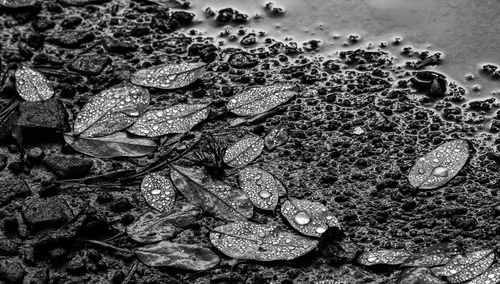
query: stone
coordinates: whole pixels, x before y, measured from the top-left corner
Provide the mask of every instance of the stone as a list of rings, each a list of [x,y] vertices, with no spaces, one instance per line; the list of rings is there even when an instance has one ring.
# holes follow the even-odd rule
[[[69,48],[79,48],[82,44],[91,42],[95,39],[95,35],[89,31],[73,30],[71,31],[67,31],[55,34],[51,37],[48,38],[48,41],[59,46]]]
[[[61,24],[61,27],[68,29],[73,29],[75,28],[82,23],[83,19],[81,17],[75,16],[71,16],[66,18],[65,18]]]
[[[111,0],[59,0],[58,2],[62,4],[64,6],[69,6],[82,7],[88,5],[101,5],[106,3],[110,1]]]
[[[32,160],[33,161],[40,161],[44,156],[44,151],[39,147],[36,147],[29,149],[27,155],[28,159]]]
[[[54,155],[47,157],[42,161],[45,166],[52,172],[57,176],[62,179],[78,178],[86,176],[89,172],[93,165],[92,160],[84,159],[79,157],[73,156]]]
[[[7,156],[6,156],[2,154],[0,154],[0,172],[4,170],[3,169],[6,167],[7,163]]]
[[[19,254],[19,249],[17,245],[15,243],[4,237],[1,237],[0,240],[0,256],[14,256],[18,254]]]
[[[3,206],[9,203],[13,200],[17,198],[22,198],[27,196],[31,194],[31,192],[25,180],[21,178],[5,173],[0,175],[0,206]]]
[[[110,204],[110,210],[114,212],[119,213],[125,212],[129,210],[133,207],[129,200],[126,198],[122,197],[114,201]]]
[[[138,47],[136,44],[128,42],[124,42],[115,40],[111,40],[106,43],[105,48],[108,52],[115,53],[125,53],[132,52],[136,51]]]
[[[61,133],[69,130],[68,116],[63,104],[60,100],[54,98],[41,102],[29,102],[25,101],[20,103],[20,114],[18,122],[23,134],[25,140],[32,140],[38,142],[42,140],[53,140],[55,137],[54,133]]]
[[[6,282],[7,283],[18,284],[22,283],[26,272],[20,263],[16,262],[9,262],[5,259],[4,261],[0,263],[0,279]]]
[[[82,257],[78,255],[74,257],[69,261],[69,262],[66,269],[70,275],[81,275],[85,274],[86,270],[85,262],[84,262]]]
[[[84,55],[80,56],[73,61],[68,64],[68,68],[69,70],[88,75],[97,75],[101,73],[105,68],[105,67],[111,63],[111,59],[108,56],[100,54],[95,54],[91,55]]]
[[[59,198],[46,198],[46,199],[35,197],[30,197],[24,203],[22,209],[22,215],[27,225],[34,230],[58,227],[65,224],[71,217],[72,213],[65,201]]]
[[[243,52],[239,52],[239,53],[232,54],[228,60],[230,65],[234,68],[243,69],[255,67],[258,63],[258,61],[248,54]]]

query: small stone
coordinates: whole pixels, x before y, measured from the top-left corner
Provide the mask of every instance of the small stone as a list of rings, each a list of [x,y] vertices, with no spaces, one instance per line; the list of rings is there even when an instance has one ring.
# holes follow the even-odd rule
[[[52,36],[48,38],[48,41],[62,47],[71,48],[79,48],[82,44],[91,42],[95,39],[95,35],[91,32],[87,31],[87,32],[79,30],[75,30],[73,31],[69,31],[57,33]]]
[[[105,45],[105,49],[109,52],[114,53],[124,53],[133,52],[137,50],[138,46],[134,43],[111,40]]]
[[[40,161],[44,156],[44,152],[41,148],[37,147],[33,147],[35,148],[30,149],[27,154],[28,159],[29,159],[33,161]]]
[[[77,255],[78,256],[73,257],[69,262],[66,269],[70,275],[81,275],[85,274],[86,270],[86,267],[82,257]]]
[[[6,282],[7,283],[17,284],[21,284],[23,281],[26,272],[20,263],[16,262],[9,262],[5,259],[4,261],[0,263],[0,279]]]
[[[53,140],[58,137],[54,133],[69,130],[68,117],[67,113],[62,102],[56,99],[51,99],[41,102],[29,102],[25,101],[20,104],[20,116],[17,124],[21,127],[23,134],[25,140],[32,140],[38,142],[42,140]]]
[[[80,56],[75,60],[70,62],[67,69],[80,73],[88,75],[98,75],[111,63],[111,59],[107,55],[99,54],[94,54],[92,55],[84,55]]]
[[[128,211],[133,208],[133,206],[127,198],[123,197],[116,200],[110,204],[110,210],[117,213],[120,213]]]
[[[256,66],[258,64],[258,60],[255,59],[250,55],[246,53],[242,52],[237,52],[239,53],[232,54],[229,59],[228,61],[231,67],[241,69],[251,68]]]
[[[70,209],[63,199],[57,198],[50,198],[42,199],[44,198],[30,197],[24,203],[22,209],[22,214],[27,225],[34,229],[44,229],[50,227],[57,227],[63,225],[70,219],[72,214]]]
[[[61,24],[61,27],[68,29],[73,29],[75,28],[83,22],[82,18],[77,16],[69,16],[71,17],[66,17]]]
[[[0,172],[4,170],[3,169],[6,167],[7,163],[7,156],[6,156],[2,154],[0,154]]]
[[[87,159],[80,158],[75,156],[50,156],[43,159],[43,164],[51,171],[60,178],[62,179],[77,178],[86,176],[90,171],[93,165],[92,161]]]
[[[28,185],[24,179],[14,176],[5,173],[5,174],[0,175],[0,206],[3,206],[9,203],[13,200],[17,198],[22,198],[27,196],[31,194],[31,192]]]

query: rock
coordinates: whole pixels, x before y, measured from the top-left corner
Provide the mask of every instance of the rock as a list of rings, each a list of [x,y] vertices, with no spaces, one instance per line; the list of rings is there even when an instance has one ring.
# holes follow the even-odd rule
[[[245,37],[244,36],[240,42],[242,45],[247,46],[253,45],[256,44],[256,34],[254,33],[249,33]]]
[[[51,249],[48,254],[48,255],[52,261],[57,262],[61,262],[66,260],[67,252],[67,250],[63,248],[59,247],[53,249]]]
[[[51,171],[60,178],[62,179],[77,178],[86,176],[89,172],[93,165],[92,161],[87,159],[80,158],[75,156],[50,156],[43,159],[43,164]]]
[[[3,169],[6,167],[7,163],[7,156],[6,156],[2,154],[0,154],[0,172],[4,170]]]
[[[122,197],[114,201],[110,204],[110,210],[114,212],[119,213],[125,212],[129,210],[133,207],[129,200],[126,198]]]
[[[31,194],[30,190],[27,183],[23,179],[7,174],[2,174],[0,177],[0,206],[3,206],[9,203],[16,198],[20,198],[25,197]]]
[[[111,40],[106,43],[105,48],[108,52],[115,53],[125,53],[132,52],[136,51],[138,47],[136,44],[128,42],[124,42],[115,40]]]
[[[101,5],[106,3],[110,1],[111,0],[59,0],[58,2],[65,6],[69,6],[82,7],[88,5]]]
[[[22,210],[23,217],[27,225],[34,229],[39,229],[51,227],[59,227],[69,221],[71,215],[71,211],[67,204],[61,198],[49,198],[45,199],[36,197],[32,197],[27,199],[24,203]]]
[[[337,230],[333,229],[329,229],[326,233],[323,234],[320,242],[319,249],[320,253],[324,256],[337,263],[343,263],[350,262],[355,259],[356,255],[360,252],[360,248],[352,241],[345,235],[341,232]]]
[[[82,257],[78,255],[74,257],[69,261],[69,262],[66,269],[70,275],[81,275],[85,274],[86,270],[86,267]]]
[[[111,64],[111,60],[108,56],[101,54],[95,54],[93,55],[84,55],[80,56],[73,61],[68,64],[68,69],[80,73],[88,75],[97,75],[101,73],[107,65]]]
[[[28,159],[32,160],[33,161],[39,161],[43,158],[45,154],[43,150],[39,147],[35,147],[31,149],[30,149],[27,154]]]
[[[183,25],[190,25],[195,15],[192,13],[187,12],[183,11],[177,11],[173,13],[172,12],[171,18]]]
[[[49,269],[42,269],[34,273],[34,274],[29,280],[29,284],[48,284],[49,282]]]
[[[150,29],[148,27],[142,26],[136,26],[131,30],[130,35],[134,37],[139,37],[147,35],[150,33]]]
[[[215,19],[217,22],[223,24],[223,23],[227,23],[233,20],[234,18],[234,10],[231,8],[226,8],[218,11],[218,14],[216,18]]]
[[[78,48],[81,44],[92,42],[95,38],[95,36],[92,32],[88,31],[74,30],[76,31],[67,31],[56,34],[49,38],[48,37],[48,41],[59,46],[69,48]]]
[[[24,163],[20,161],[14,161],[9,164],[8,167],[11,172],[16,175],[20,174],[24,169]]]
[[[63,104],[60,100],[54,98],[41,102],[29,102],[25,101],[20,103],[20,114],[18,124],[21,128],[23,132],[24,139],[38,142],[44,140],[55,140],[54,133],[63,132],[69,130],[68,117]]]
[[[61,24],[61,27],[68,29],[73,29],[75,28],[82,23],[83,19],[81,17],[75,16],[71,16],[66,18],[65,18]]]
[[[230,65],[234,68],[243,69],[255,67],[258,63],[258,60],[254,59],[251,55],[248,54],[243,52],[239,52],[239,53],[232,54],[228,60]]]
[[[4,237],[0,238],[0,256],[12,256],[17,255],[19,254],[19,250],[17,245],[15,243]]]
[[[31,33],[28,37],[27,41],[27,45],[33,48],[38,49],[42,49],[44,44],[45,36],[39,33]]]
[[[5,0],[0,3],[0,7],[3,10],[10,12],[26,12],[26,10],[38,10],[41,8],[39,3],[35,0]]]
[[[123,271],[119,270],[117,270],[114,274],[111,281],[114,284],[118,284],[123,283],[126,277],[126,275]]]
[[[51,29],[54,27],[55,27],[55,22],[46,17],[38,17],[32,22],[32,26],[36,31],[41,32]]]
[[[13,234],[17,234],[18,232],[19,225],[17,219],[14,217],[7,217],[3,219],[3,229],[6,235]]]
[[[18,284],[22,283],[26,272],[20,263],[16,262],[9,262],[5,259],[4,261],[0,263],[0,279],[6,281],[6,283]]]

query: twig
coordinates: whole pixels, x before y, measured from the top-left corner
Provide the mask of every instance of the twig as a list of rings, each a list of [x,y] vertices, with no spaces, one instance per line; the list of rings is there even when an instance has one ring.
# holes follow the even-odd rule
[[[90,200],[87,201],[87,202],[82,208],[72,219],[67,222],[61,227],[57,230],[60,231],[73,222],[81,216],[86,209],[90,204]]]
[[[130,270],[125,279],[122,283],[123,284],[128,284],[132,277],[134,275],[138,265],[138,262],[139,261],[135,260]]]
[[[126,249],[117,247],[100,241],[94,240],[85,240],[88,242],[102,247],[107,248],[118,251],[129,253],[134,253],[133,251]]]
[[[105,240],[105,242],[109,242],[117,239],[127,234],[125,232],[121,232]]]

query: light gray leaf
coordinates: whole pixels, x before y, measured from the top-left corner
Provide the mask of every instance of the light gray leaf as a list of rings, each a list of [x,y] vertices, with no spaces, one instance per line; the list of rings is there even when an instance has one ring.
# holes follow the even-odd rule
[[[237,259],[248,259],[260,261],[291,260],[301,256],[316,248],[319,241],[285,231],[273,225],[265,225],[248,222],[234,222],[215,228],[210,234],[210,239],[213,245],[227,256]]]
[[[54,95],[54,91],[49,82],[42,74],[28,67],[22,65],[15,71],[16,87],[18,93],[24,100],[33,102],[38,101],[44,101],[50,98]]]
[[[280,191],[284,191],[284,187],[281,182],[268,172],[256,167],[247,166],[239,172],[239,184],[242,190],[249,198],[256,207],[266,210],[274,210],[278,202],[278,198],[280,195]]]
[[[131,133],[142,136],[152,137],[170,134],[182,133],[190,131],[193,127],[207,118],[210,110],[207,104],[194,104],[190,105],[186,104],[179,104],[164,109],[150,110],[146,112],[138,119],[136,123],[127,130]]]
[[[407,259],[402,265],[406,267],[432,267],[444,265],[448,263],[453,257],[459,253],[458,249],[455,244],[449,243],[440,243],[431,246],[427,248],[420,253],[412,256]]]
[[[263,140],[265,140],[265,144],[268,150],[272,150],[277,147],[284,145],[288,140],[289,138],[288,129],[282,126],[278,126],[270,130]]]
[[[210,249],[197,244],[193,245],[182,244],[165,241],[141,247],[135,250],[136,255],[143,264],[154,267],[167,267],[186,270],[199,271],[205,271],[218,265],[221,259]]]
[[[147,107],[150,101],[150,96],[148,91],[143,88],[131,85],[112,87],[96,95],[89,100],[78,114],[75,120],[74,129],[74,133],[86,137],[95,137],[108,135],[124,129],[128,127],[137,120]]]
[[[236,168],[245,166],[251,162],[260,155],[264,147],[264,142],[262,138],[257,136],[251,136],[242,139],[238,141],[232,145],[227,149],[223,158],[224,162],[229,166]]]
[[[235,114],[242,116],[250,116],[262,113],[270,110],[287,102],[297,94],[295,84],[287,83],[282,84],[277,84],[261,87],[254,87],[244,90],[230,99],[227,105],[227,109]]]
[[[439,187],[450,181],[460,170],[465,164],[469,156],[469,149],[467,141],[461,139],[457,139],[445,143],[435,149],[423,157],[419,158],[409,173],[409,183],[416,188],[425,189],[431,189]]]
[[[500,283],[500,266],[496,265],[498,266],[492,267],[491,267],[482,274],[479,276],[465,283],[466,284],[496,284]]]
[[[489,268],[494,261],[495,255],[491,249],[483,250],[471,252],[467,253],[463,255],[457,255],[449,262],[443,267],[439,267],[432,269],[433,273],[438,276],[447,276],[448,282],[453,283],[459,283],[467,281],[472,279],[481,274]]]
[[[402,250],[380,250],[376,251],[366,251],[361,254],[357,259],[358,263],[367,266],[377,265],[381,264],[386,265],[399,265],[403,263],[411,254],[409,252]]]
[[[446,284],[446,282],[434,276],[429,268],[418,267],[416,268],[410,268],[403,271],[397,284]]]
[[[281,213],[296,230],[305,235],[316,237],[320,237],[328,228],[333,227],[341,229],[341,226],[339,221],[322,203],[305,200],[301,200],[293,198],[290,198],[285,201],[281,208]]]
[[[147,203],[153,208],[159,211],[165,213],[170,211],[173,207],[175,200],[175,190],[170,180],[167,178],[157,173],[152,173],[145,176],[142,182],[141,187],[141,191]]]
[[[157,146],[155,142],[149,139],[134,137],[129,136],[126,132],[118,132],[110,135],[99,137],[91,137],[73,136],[68,133],[63,134],[65,141],[75,150],[84,154],[98,158],[129,157],[138,157],[147,155],[155,150]]]
[[[210,179],[203,170],[192,168],[188,168],[177,166],[172,166],[171,179],[174,185],[186,198],[190,202],[200,207],[203,211],[228,220],[245,220],[253,216],[253,207],[247,196],[239,189],[219,181],[214,181]]]
[[[205,71],[206,64],[201,62],[196,63],[166,64],[152,67],[140,70],[131,75],[130,81],[134,84],[147,87],[152,87],[164,89],[175,89],[190,85],[200,77]]]

